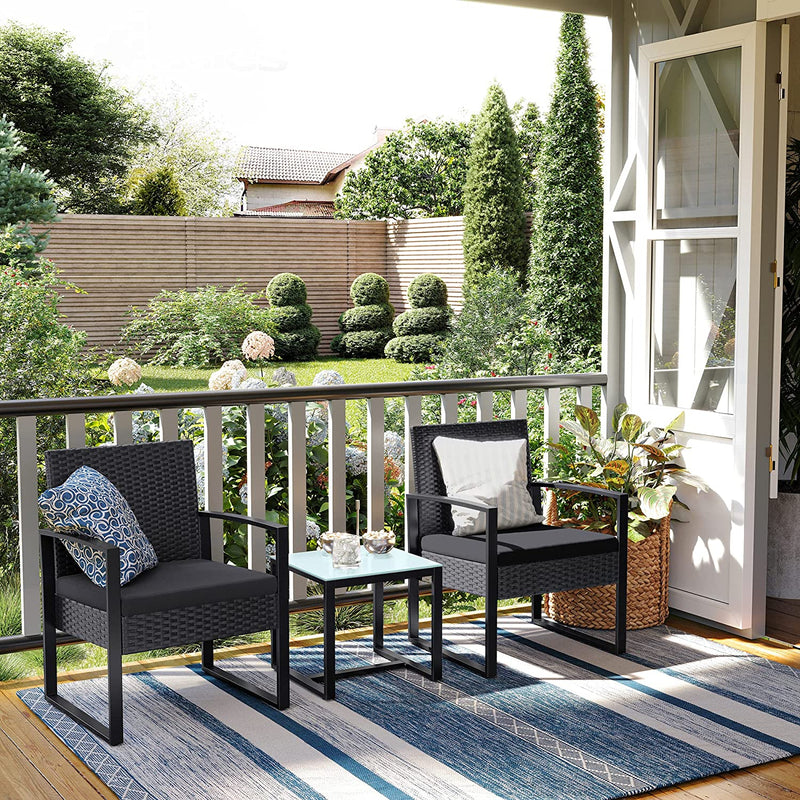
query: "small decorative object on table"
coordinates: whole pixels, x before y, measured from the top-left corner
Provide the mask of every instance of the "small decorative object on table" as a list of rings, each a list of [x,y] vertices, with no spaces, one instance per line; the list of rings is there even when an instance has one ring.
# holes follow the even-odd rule
[[[383,530],[381,531],[366,531],[363,537],[364,546],[367,552],[373,554],[381,555],[389,553],[395,545],[396,537],[392,531]]]
[[[330,535],[332,563],[335,568],[354,568],[359,566],[361,562],[361,545],[359,532],[360,500],[355,500],[356,514],[356,526],[355,535],[344,532],[336,532]]]

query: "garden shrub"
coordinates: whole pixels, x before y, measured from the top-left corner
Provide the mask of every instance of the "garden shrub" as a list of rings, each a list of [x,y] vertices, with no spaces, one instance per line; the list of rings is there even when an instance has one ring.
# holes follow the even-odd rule
[[[342,332],[332,340],[331,349],[342,356],[357,357],[383,357],[386,344],[393,338],[392,323],[394,308],[389,302],[389,286],[385,278],[374,273],[364,273],[356,278],[351,285],[350,293],[354,307],[343,312],[339,319],[339,325]]]
[[[319,329],[310,323],[313,311],[306,301],[307,297],[306,285],[302,278],[292,273],[282,273],[277,275],[269,282],[266,292],[271,305],[267,315],[273,329],[272,335],[275,341],[275,359],[287,361],[308,361],[316,358],[320,335]]]
[[[84,353],[85,335],[63,324],[59,314],[60,291],[73,288],[59,279],[49,262],[41,261],[40,278],[25,282],[20,272],[10,269],[0,270],[0,305],[4,311],[0,318],[0,396],[5,400],[74,396],[91,394],[90,360]],[[14,419],[0,419],[0,584],[16,572],[18,564],[16,439]],[[39,453],[64,446],[64,417],[40,417],[37,422],[37,445]]]
[[[272,335],[273,327],[267,310],[256,305],[259,294],[247,294],[240,283],[224,291],[215,286],[207,286],[194,291],[183,290],[173,291],[163,290],[142,309],[135,307],[130,310],[131,321],[122,331],[122,341],[131,343],[143,359],[149,356],[151,363],[177,366],[200,367],[216,364],[239,355],[241,342],[252,330],[261,330]]]
[[[432,274],[423,274],[415,278],[408,287],[408,297],[412,308],[399,315],[394,321],[393,330],[396,337],[386,344],[385,355],[401,362],[428,362],[436,360],[442,355],[442,343],[446,337],[453,312],[447,302],[447,287],[442,279]]]

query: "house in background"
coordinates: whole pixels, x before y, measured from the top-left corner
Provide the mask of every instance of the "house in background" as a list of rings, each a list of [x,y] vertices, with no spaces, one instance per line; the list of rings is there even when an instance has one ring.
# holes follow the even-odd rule
[[[343,186],[347,173],[361,167],[367,154],[385,140],[391,129],[377,129],[375,142],[366,149],[354,154],[348,153],[249,146],[242,147],[235,164],[234,177],[242,183],[241,209],[236,216],[333,217],[335,196]]]

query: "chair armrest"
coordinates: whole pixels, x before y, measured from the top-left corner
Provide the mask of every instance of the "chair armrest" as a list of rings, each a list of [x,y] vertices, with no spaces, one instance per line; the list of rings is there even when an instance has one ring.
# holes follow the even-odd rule
[[[477,500],[470,500],[454,497],[442,496],[423,494],[414,494],[410,493],[406,495],[406,499],[411,501],[418,502],[422,501],[427,502],[436,502],[442,504],[454,505],[460,507],[468,508],[481,511],[489,511],[496,508],[496,506],[492,506]]]
[[[234,522],[241,524],[247,524],[256,527],[273,530],[278,536],[282,535],[282,531],[286,531],[286,536],[288,536],[288,526],[273,522],[232,512],[211,511],[201,510],[197,512],[201,517],[217,519]]]
[[[115,549],[119,550],[118,546],[102,540],[94,538],[77,536],[49,529],[39,529],[40,536],[58,540],[67,543],[71,543],[83,546],[87,546],[95,550],[102,552],[106,552]]]

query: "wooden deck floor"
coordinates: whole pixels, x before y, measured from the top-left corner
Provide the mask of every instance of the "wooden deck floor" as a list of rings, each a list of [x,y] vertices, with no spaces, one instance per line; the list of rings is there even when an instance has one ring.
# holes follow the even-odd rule
[[[117,797],[16,697],[15,691],[25,685],[36,685],[35,681],[0,685],[0,799],[7,800],[94,800]],[[800,756],[791,758],[638,796],[651,800],[666,798],[676,800],[800,800]],[[800,650],[767,641],[751,642],[684,620],[673,617],[667,623],[677,628],[721,642],[730,646],[800,668]],[[191,655],[126,665],[126,671],[135,671],[185,663],[195,660]],[[67,676],[71,680],[87,679],[102,673],[94,669]],[[316,644],[320,637],[308,637],[304,644]],[[251,652],[259,648],[239,648],[236,652]],[[353,631],[352,636],[362,635]]]

